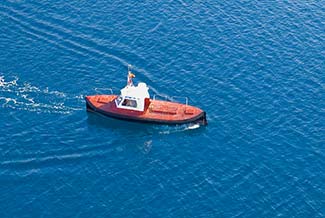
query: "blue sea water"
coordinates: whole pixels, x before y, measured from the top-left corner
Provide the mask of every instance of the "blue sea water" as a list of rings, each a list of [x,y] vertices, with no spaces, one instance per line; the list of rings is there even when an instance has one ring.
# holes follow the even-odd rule
[[[2,0],[0,6],[0,217],[298,217],[325,217],[325,19],[325,1],[247,1],[243,0],[233,1],[122,1]],[[186,126],[165,126],[140,124],[106,119],[86,112],[83,96],[107,91],[111,87],[117,92],[126,84],[126,71],[128,63],[132,65],[137,81],[146,82],[150,87],[150,95],[188,96],[191,104],[207,111],[209,126],[191,129]]]

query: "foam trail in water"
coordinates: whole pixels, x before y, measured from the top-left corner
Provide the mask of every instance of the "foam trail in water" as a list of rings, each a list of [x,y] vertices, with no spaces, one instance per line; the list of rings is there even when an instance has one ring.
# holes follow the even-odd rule
[[[16,110],[25,110],[33,112],[42,113],[72,114],[75,111],[82,110],[82,107],[76,107],[80,102],[83,97],[82,95],[77,96],[71,95],[58,91],[53,91],[48,88],[42,89],[27,82],[19,83],[19,77],[13,77],[9,80],[4,78],[4,76],[0,76],[0,107],[6,108],[10,108]],[[74,105],[72,106],[67,106],[68,103]]]
[[[200,124],[192,124],[188,126],[188,130],[189,129],[191,130],[196,129],[200,127]]]
[[[169,134],[182,132],[190,130],[198,129],[201,125],[199,124],[182,124],[184,125],[170,126],[165,126],[163,131],[159,131],[159,135],[160,134],[168,135]]]

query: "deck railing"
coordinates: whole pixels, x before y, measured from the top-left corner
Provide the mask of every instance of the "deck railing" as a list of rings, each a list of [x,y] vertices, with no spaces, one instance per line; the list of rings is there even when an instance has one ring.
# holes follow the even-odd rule
[[[172,101],[177,101],[175,102],[183,103],[183,102],[179,100],[181,99],[185,100],[186,107],[188,104],[188,97],[177,96],[173,96],[171,97]]]
[[[113,93],[113,89],[111,88],[95,88],[95,91],[99,93],[97,94],[103,94],[108,93],[104,91],[106,90],[109,90],[112,95]]]
[[[157,98],[157,97],[161,99],[162,100],[170,101],[175,102],[182,103],[188,105],[188,97],[176,96],[172,96],[172,97],[165,95],[156,94],[153,96],[153,100],[160,100],[158,99]],[[183,101],[180,101],[180,99],[183,99]]]

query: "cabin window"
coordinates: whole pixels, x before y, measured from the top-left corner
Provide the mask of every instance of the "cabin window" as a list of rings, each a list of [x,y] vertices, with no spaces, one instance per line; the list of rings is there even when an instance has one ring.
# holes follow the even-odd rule
[[[122,95],[121,97],[120,95],[116,100],[116,104],[119,105],[120,105],[120,104],[123,99]]]
[[[128,99],[124,99],[123,104],[122,102],[122,106],[124,106],[136,108],[137,107],[137,103],[136,100]]]

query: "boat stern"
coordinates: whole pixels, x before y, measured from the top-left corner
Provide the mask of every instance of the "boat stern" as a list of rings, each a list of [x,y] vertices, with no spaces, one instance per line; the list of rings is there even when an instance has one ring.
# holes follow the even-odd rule
[[[203,110],[203,114],[199,121],[201,123],[199,124],[206,125],[208,124],[206,116],[206,112],[204,111]]]
[[[96,111],[96,109],[100,108],[114,100],[117,96],[115,95],[94,95],[90,96],[85,96],[86,106],[87,111]]]
[[[91,103],[91,96],[87,96],[85,97],[86,105],[86,110],[89,111],[93,112],[94,110],[94,109]]]

